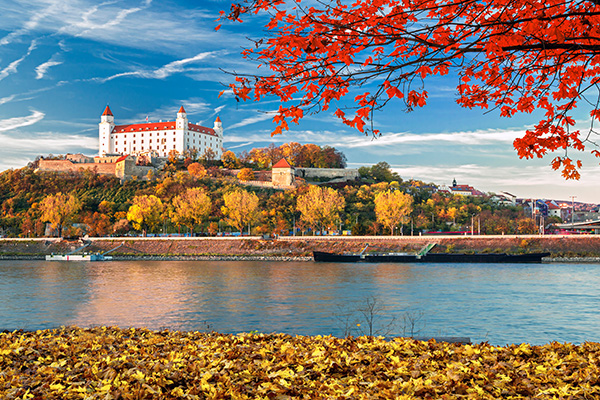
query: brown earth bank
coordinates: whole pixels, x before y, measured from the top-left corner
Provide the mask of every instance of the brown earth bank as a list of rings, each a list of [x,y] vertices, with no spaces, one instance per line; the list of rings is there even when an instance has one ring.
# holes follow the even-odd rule
[[[431,242],[437,244],[430,252],[437,253],[470,253],[474,252],[489,253],[514,253],[550,252],[552,258],[600,258],[600,235],[570,236],[518,236],[404,237],[386,237],[382,236],[325,238],[319,237],[283,237],[275,239],[264,239],[255,237],[235,238],[90,238],[91,245],[82,250],[89,253],[101,253],[112,249],[122,244],[120,248],[110,253],[115,259],[140,258],[203,258],[234,259],[239,258],[310,259],[312,251],[345,252],[359,252],[367,246],[368,252],[415,252]],[[38,239],[34,240],[22,240],[1,239],[0,244],[0,258],[41,258],[48,254],[65,254],[82,246],[83,240]]]

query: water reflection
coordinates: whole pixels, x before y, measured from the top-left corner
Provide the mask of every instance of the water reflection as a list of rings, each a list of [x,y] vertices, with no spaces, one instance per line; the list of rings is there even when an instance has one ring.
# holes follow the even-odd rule
[[[399,321],[408,313],[423,313],[421,334],[467,336],[475,340],[501,344],[524,341],[540,344],[554,340],[577,342],[600,340],[600,321],[597,316],[600,297],[600,265],[467,265],[336,264],[257,262],[115,262],[106,263],[1,261],[0,266],[0,329],[33,329],[72,325],[86,326],[110,325],[193,330],[210,328],[222,332],[252,331],[342,335],[345,327],[337,316],[341,310],[358,312],[367,298],[376,298],[383,311],[379,322],[383,325],[394,318]],[[402,333],[402,326],[396,325],[394,333]]]

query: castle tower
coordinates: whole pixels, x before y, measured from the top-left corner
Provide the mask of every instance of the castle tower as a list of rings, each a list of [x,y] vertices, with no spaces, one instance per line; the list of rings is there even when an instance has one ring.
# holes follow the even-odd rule
[[[222,139],[223,137],[223,129],[221,121],[219,116],[217,116],[216,120],[215,120],[213,129],[218,136],[218,137]]]
[[[188,123],[187,114],[183,106],[181,106],[177,114],[176,125],[176,129],[179,130],[183,130],[187,128],[188,127]]]
[[[99,155],[104,156],[107,154],[112,154],[114,150],[111,147],[111,135],[114,129],[115,125],[114,121],[114,117],[108,105],[107,105],[104,111],[101,116],[101,121],[99,124]]]
[[[284,158],[272,166],[272,182],[273,186],[289,186],[293,185],[295,181],[294,168],[289,164],[285,158]]]

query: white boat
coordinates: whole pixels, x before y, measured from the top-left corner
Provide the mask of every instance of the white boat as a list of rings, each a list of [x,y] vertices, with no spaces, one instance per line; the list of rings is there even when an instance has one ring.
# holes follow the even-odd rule
[[[105,261],[112,260],[112,256],[105,256],[102,254],[52,254],[50,255],[46,255],[45,258],[48,261]]]
[[[53,254],[45,256],[46,261],[109,261],[114,258],[111,256],[107,256],[105,255],[119,248],[124,245],[124,242],[120,245],[114,248],[103,253],[99,253],[91,254],[87,253],[77,254],[76,253],[89,246],[91,243],[90,241],[83,246],[66,254]]]

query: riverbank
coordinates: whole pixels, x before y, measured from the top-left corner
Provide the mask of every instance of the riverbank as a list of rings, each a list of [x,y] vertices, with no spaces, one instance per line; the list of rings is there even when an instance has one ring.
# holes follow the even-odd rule
[[[280,334],[260,334],[246,333],[235,335],[161,330],[105,328],[82,329],[69,327],[55,330],[0,333],[0,397],[5,399],[40,398],[106,398],[119,399],[142,398],[189,399],[222,398],[248,399],[252,398],[287,399],[369,398],[378,399],[407,398],[423,399],[428,398],[597,398],[600,394],[597,366],[600,362],[600,344],[588,342],[578,345],[553,343],[542,346],[519,345],[493,346],[486,343],[471,345],[417,341],[403,338],[389,340],[373,337],[292,336]]]
[[[102,253],[123,245],[109,255],[118,260],[142,259],[147,260],[254,260],[292,261],[311,260],[313,251],[346,252],[359,252],[367,246],[367,251],[382,252],[415,252],[431,242],[436,244],[430,252],[437,253],[451,252],[508,253],[515,254],[537,252],[549,252],[552,256],[546,261],[569,262],[600,262],[600,235],[544,236],[520,235],[518,236],[409,236],[397,237],[375,236],[351,237],[282,237],[275,239],[265,239],[258,237],[228,238],[133,238],[129,237],[117,238],[89,238],[90,245],[82,251],[90,253]],[[48,254],[66,254],[82,246],[82,241],[53,239],[0,239],[0,259],[43,259]]]

